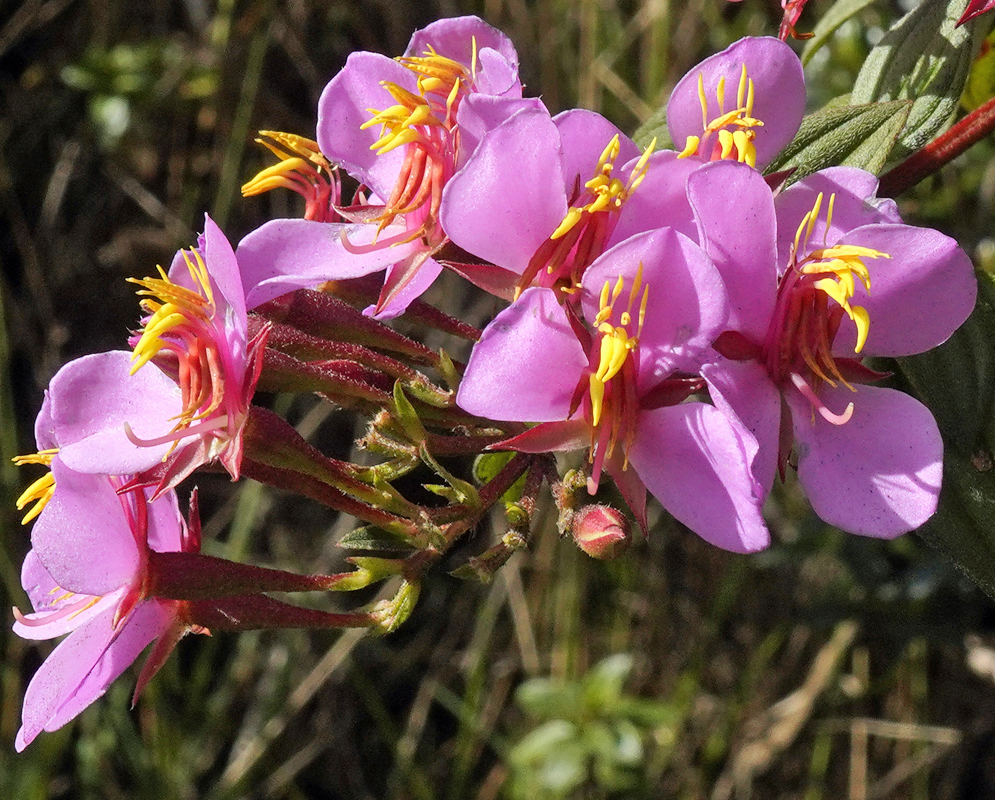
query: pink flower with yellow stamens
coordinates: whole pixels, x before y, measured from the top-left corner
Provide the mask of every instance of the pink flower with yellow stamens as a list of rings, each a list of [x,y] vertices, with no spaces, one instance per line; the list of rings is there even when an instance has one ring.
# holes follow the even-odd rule
[[[278,220],[265,224],[241,241],[238,252],[250,308],[295,288],[387,271],[380,298],[367,312],[386,319],[398,315],[434,281],[443,268],[434,256],[449,240],[440,219],[443,188],[460,170],[484,134],[523,106],[538,107],[539,100],[522,100],[515,49],[504,35],[474,16],[439,21],[414,34],[404,56],[395,60],[370,52],[353,53],[340,73],[327,86],[320,97],[317,139],[321,153],[356,177],[364,188],[351,205],[337,209],[348,223],[322,226],[302,220]]]
[[[975,303],[976,283],[971,262],[955,241],[935,231],[902,224],[893,201],[876,199],[877,179],[857,169],[835,168],[811,175],[775,197],[758,172],[736,164],[709,164],[690,177],[687,191],[699,225],[702,244],[724,276],[731,297],[729,329],[716,340],[715,349],[725,357],[701,369],[717,406],[738,417],[754,433],[759,446],[753,467],[758,482],[768,491],[778,470],[783,474],[794,443],[799,479],[820,518],[847,531],[890,538],[918,527],[935,512],[942,475],[942,443],[935,421],[927,408],[905,393],[865,384],[884,377],[861,364],[861,357],[913,355],[939,345],[966,319]]]
[[[757,446],[747,429],[708,404],[686,401],[704,385],[695,375],[712,339],[726,322],[726,294],[714,266],[696,245],[678,232],[666,228],[634,235],[604,253],[586,271],[579,290],[578,313],[571,304],[562,304],[552,289],[532,286],[492,321],[473,350],[456,401],[469,412],[498,420],[525,420],[541,424],[497,446],[530,452],[588,449],[590,469],[589,489],[596,492],[602,470],[611,475],[644,528],[647,489],[677,518],[709,542],[740,553],[765,548],[769,537],[760,512],[763,496],[749,469]]]
[[[150,552],[199,551],[199,536],[191,536],[179,513],[175,493],[169,492],[152,504],[142,491],[119,494],[120,479],[74,472],[55,458],[51,466],[57,490],[33,527],[32,548],[22,565],[22,583],[34,610],[25,615],[15,609],[14,632],[25,639],[40,640],[70,634],[48,657],[28,684],[15,748],[20,752],[42,731],[54,731],[73,719],[100,696],[152,641],[158,639],[139,679],[136,695],[160,667],[179,638],[193,627],[183,620],[182,603],[148,596]]]
[[[688,72],[674,88],[667,106],[667,123],[673,142],[683,149],[680,155],[708,161],[721,159],[739,161],[761,170],[791,141],[802,120],[806,99],[804,76],[799,58],[787,45],[777,39],[748,37],[738,41],[725,50],[706,59]]]
[[[231,246],[215,223],[208,217],[197,249],[178,253],[168,274],[139,281],[146,317],[142,331],[134,337],[134,353],[116,351],[84,357],[64,366],[52,380],[48,394],[53,438],[60,448],[59,457],[74,471],[114,475],[154,472],[159,491],[173,487],[199,466],[216,459],[237,479],[242,455],[242,433],[259,373],[267,327],[249,342],[247,338],[247,319],[237,264]]]

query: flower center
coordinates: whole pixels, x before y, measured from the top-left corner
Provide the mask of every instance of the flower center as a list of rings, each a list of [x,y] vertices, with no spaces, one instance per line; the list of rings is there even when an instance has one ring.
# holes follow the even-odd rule
[[[648,297],[648,285],[642,284],[642,264],[640,264],[627,296],[626,307],[614,321],[616,304],[626,288],[624,278],[620,275],[614,285],[607,281],[603,286],[599,302],[599,311],[594,320],[596,335],[593,339],[589,375],[581,381],[576,392],[577,404],[586,399],[585,416],[591,425],[591,441],[592,485],[597,486],[605,457],[611,457],[617,444],[621,443],[624,454],[632,443],[639,404],[637,388],[639,339],[644,323]]]
[[[742,67],[735,107],[727,111],[725,107],[725,76],[720,77],[716,88],[717,114],[710,117],[709,102],[705,92],[703,73],[698,75],[698,92],[702,113],[703,133],[701,137],[689,135],[684,150],[677,156],[681,158],[695,155],[712,160],[734,160],[756,168],[755,128],[762,127],[764,123],[753,117],[754,83],[748,77],[745,62]]]
[[[768,372],[778,385],[793,384],[826,420],[841,425],[850,419],[853,403],[841,415],[829,411],[817,396],[817,389],[823,382],[835,388],[838,382],[853,390],[843,373],[851,359],[838,359],[833,355],[832,346],[844,314],[854,322],[857,330],[855,353],[862,351],[869,332],[870,318],[866,308],[850,304],[858,282],[870,293],[870,273],[863,259],[890,258],[888,254],[861,246],[841,244],[811,248],[809,240],[821,210],[824,196],[820,193],[811,209],[803,218],[797,230],[788,268],[779,283],[776,304],[764,348]],[[831,224],[835,195],[830,195],[826,216],[826,231]]]
[[[173,370],[181,391],[182,409],[169,440],[175,442],[184,436],[207,432],[227,425],[229,421],[227,413],[212,419],[225,400],[225,370],[214,322],[216,307],[206,265],[198,250],[182,251],[195,291],[173,283],[161,267],[157,267],[161,278],[127,279],[143,288],[137,292],[142,297],[141,306],[149,314],[133,351],[131,374],[135,373],[152,359],[156,359],[158,365],[168,370]],[[145,442],[129,436],[140,445],[159,444],[160,440]]]
[[[361,129],[381,125],[381,136],[370,146],[379,156],[401,147],[406,147],[405,157],[392,193],[378,215],[373,219],[382,231],[400,216],[405,216],[406,234],[391,238],[382,245],[404,243],[423,237],[430,246],[440,246],[444,240],[438,230],[438,215],[443,187],[454,169],[459,140],[456,116],[461,99],[470,92],[476,78],[476,42],[474,38],[470,67],[438,54],[430,46],[422,56],[400,57],[397,61],[417,75],[417,95],[387,80],[381,83],[396,103],[385,110],[369,109],[372,118],[361,125]],[[347,210],[355,213],[360,209],[354,208]]]
[[[55,490],[55,481],[50,469],[46,474],[32,483],[16,500],[16,507],[19,511],[24,509],[29,503],[35,503],[26,513],[20,524],[25,525],[40,514],[52,497]],[[41,450],[37,453],[15,457],[11,460],[18,466],[29,464],[40,464],[50,467],[54,455],[58,453],[58,448]]]
[[[254,196],[279,187],[289,189],[303,196],[305,200],[305,219],[326,222],[337,222],[340,218],[335,208],[340,202],[340,185],[338,172],[321,153],[316,142],[293,134],[273,131],[260,131],[260,136],[255,141],[270,150],[280,161],[276,164],[261,171],[240,189],[244,197]]]
[[[561,223],[533,255],[516,288],[516,298],[531,285],[557,288],[568,294],[576,293],[586,268],[604,252],[606,243],[614,229],[620,210],[645,177],[649,158],[655,148],[656,139],[651,142],[633,168],[625,181],[612,176],[620,150],[619,138],[617,134],[604,149],[595,168],[593,177],[580,188],[578,176],[573,199]]]

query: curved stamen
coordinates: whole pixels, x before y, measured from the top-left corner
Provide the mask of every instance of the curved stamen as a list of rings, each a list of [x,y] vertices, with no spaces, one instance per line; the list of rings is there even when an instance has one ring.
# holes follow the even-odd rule
[[[811,404],[814,411],[818,412],[826,421],[834,425],[842,425],[849,421],[854,411],[854,403],[850,402],[842,414],[835,414],[829,410],[815,392],[798,373],[792,372],[789,377],[794,385]]]

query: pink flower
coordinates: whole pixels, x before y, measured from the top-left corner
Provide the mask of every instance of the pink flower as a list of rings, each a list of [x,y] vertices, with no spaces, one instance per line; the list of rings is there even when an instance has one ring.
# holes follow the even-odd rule
[[[148,596],[149,552],[199,551],[199,536],[191,535],[180,516],[174,492],[168,492],[153,504],[142,491],[119,494],[120,480],[101,475],[87,475],[70,470],[56,457],[52,462],[52,475],[57,488],[34,526],[31,549],[22,567],[22,583],[35,611],[25,615],[15,610],[14,632],[26,639],[48,639],[69,634],[54,650],[32,678],[26,692],[16,749],[21,752],[42,730],[55,731],[100,697],[151,641],[159,639],[139,679],[135,696],[154,674],[178,640],[191,626],[181,619],[181,603]]]
[[[589,267],[582,280],[579,305],[585,323],[548,288],[532,287],[493,320],[473,350],[456,401],[469,412],[498,420],[522,420],[541,423],[523,434],[502,443],[501,447],[530,452],[589,448],[592,493],[604,468],[610,473],[643,526],[647,488],[678,519],[712,544],[742,553],[763,548],[769,539],[760,511],[762,491],[749,473],[756,446],[751,434],[712,405],[684,401],[704,385],[695,375],[708,346],[726,319],[726,295],[714,267],[700,249],[684,236],[666,228],[634,235],[609,250]]]
[[[726,357],[702,369],[716,405],[739,417],[755,435],[759,446],[753,469],[758,481],[768,491],[778,468],[783,472],[794,440],[799,479],[820,518],[854,534],[891,537],[919,527],[936,509],[942,473],[942,441],[930,411],[905,393],[863,384],[884,377],[859,363],[863,356],[900,356],[922,352],[943,343],[967,317],[975,303],[976,284],[970,260],[953,240],[936,231],[902,225],[893,201],[876,199],[876,178],[857,169],[835,168],[809,176],[774,198],[760,174],[735,164],[710,164],[691,176],[687,191],[700,228],[702,244],[722,273],[731,296],[729,328],[714,345]]]
[[[117,475],[155,471],[160,491],[175,485],[198,466],[216,459],[237,479],[242,455],[242,433],[260,370],[266,329],[248,342],[246,310],[235,255],[221,230],[207,217],[198,249],[178,252],[168,275],[138,281],[147,315],[142,332],[134,337],[135,353],[112,352],[84,357],[64,366],[52,380],[49,392],[54,437],[61,448],[61,458],[70,468],[81,472]]]
[[[317,143],[324,157],[348,170],[371,194],[338,211],[349,223],[322,224],[299,220],[276,220],[260,227],[240,242],[238,252],[250,308],[296,288],[387,271],[380,299],[366,312],[385,318],[397,316],[435,280],[443,266],[433,257],[449,239],[439,217],[443,188],[463,166],[484,133],[524,106],[540,106],[538,100],[522,100],[516,53],[507,37],[474,16],[437,21],[414,34],[404,56],[396,60],[372,52],[353,53],[340,73],[324,88],[319,104]]]

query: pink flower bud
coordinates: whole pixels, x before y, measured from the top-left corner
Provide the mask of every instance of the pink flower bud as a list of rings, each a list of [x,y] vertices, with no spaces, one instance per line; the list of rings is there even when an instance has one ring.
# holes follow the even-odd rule
[[[631,541],[630,520],[617,509],[604,505],[598,504],[585,506],[576,512],[572,528],[573,540],[585,553],[594,558],[608,560],[618,557],[627,549]]]

